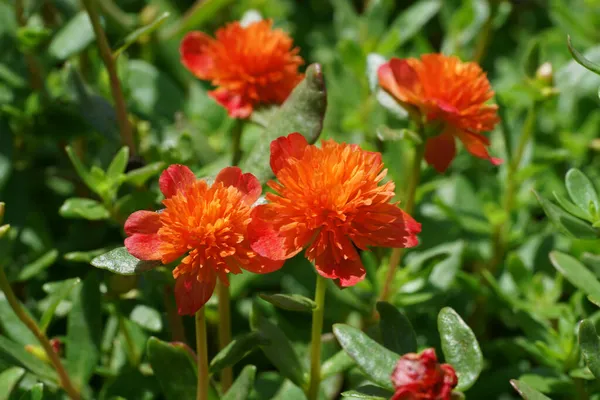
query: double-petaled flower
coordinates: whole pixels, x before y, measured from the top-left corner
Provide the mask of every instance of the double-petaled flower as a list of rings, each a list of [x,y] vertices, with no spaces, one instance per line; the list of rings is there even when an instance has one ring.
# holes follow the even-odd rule
[[[214,39],[201,32],[192,32],[186,35],[181,44],[180,49],[182,63],[198,78],[211,81],[217,89],[209,93],[217,102],[227,109],[230,116],[237,118],[247,118],[257,106],[267,104],[281,104],[304,76],[298,72],[298,67],[304,63],[299,54],[299,49],[293,46],[293,41],[285,32],[272,28],[272,20],[262,20],[243,27],[239,22],[233,22],[218,30]]]
[[[453,388],[457,385],[458,381],[456,374],[452,366],[448,364],[439,364],[436,355],[434,348],[429,348],[418,354],[414,353],[408,353],[401,357],[396,366],[391,377],[395,389],[395,393],[391,400],[450,400]]]
[[[217,279],[228,285],[228,273],[239,274],[243,269],[256,273],[269,273],[282,267],[282,261],[274,261],[261,256],[252,250],[246,236],[252,206],[260,196],[262,189],[257,179],[251,174],[243,174],[238,167],[227,167],[220,172],[212,185],[196,178],[189,168],[181,165],[172,165],[162,173],[159,182],[161,191],[165,197],[163,203],[165,208],[159,212],[147,211],[135,211],[125,222],[125,231],[128,237],[125,241],[126,248],[134,256],[142,260],[160,260],[164,265],[182,259],[172,273],[176,280],[175,291],[179,314],[193,314],[205,304],[212,295]]]
[[[248,230],[248,238],[253,250],[265,257],[275,260],[289,259],[307,247],[306,257],[315,264],[318,273],[327,278],[338,279],[341,287],[351,286],[364,279],[365,273],[358,250],[367,250],[370,246],[393,247],[413,247],[419,242],[416,236],[421,230],[420,224],[391,201],[394,196],[394,183],[390,181],[380,185],[386,175],[380,153],[365,151],[357,145],[323,141],[321,148],[309,144],[301,134],[294,133],[271,142],[270,165],[278,181],[271,181],[267,184],[276,193],[266,193],[268,203],[254,208]]]
[[[490,143],[488,138],[480,133],[491,131],[499,120],[497,114],[497,105],[486,104],[494,95],[486,75],[477,63],[469,62],[463,63],[457,57],[438,54],[427,54],[418,59],[413,58],[403,59],[393,58],[387,63],[381,66],[378,72],[381,86],[402,104],[417,112],[419,118],[426,123],[439,123],[441,129],[437,135],[427,138],[425,150],[425,160],[440,172],[444,172],[456,155],[455,137],[459,139],[470,153],[477,157],[490,160],[495,166],[503,161],[489,155],[487,148]]]

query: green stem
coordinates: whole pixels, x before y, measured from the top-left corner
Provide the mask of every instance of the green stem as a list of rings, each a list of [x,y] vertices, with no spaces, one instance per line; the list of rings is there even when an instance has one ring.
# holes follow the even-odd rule
[[[317,306],[313,311],[311,343],[310,382],[308,392],[307,391],[308,400],[317,400],[318,398],[321,375],[321,339],[323,326],[326,286],[327,280],[317,273],[317,277],[315,293],[315,301]]]
[[[196,400],[208,400],[208,394],[209,380],[207,340],[206,325],[204,308],[202,308],[196,312],[195,320],[196,326],[196,342],[197,364],[197,391]]]
[[[421,179],[421,164],[424,156],[425,148],[425,142],[417,145],[409,177],[409,181],[404,204],[404,211],[409,214],[412,214],[414,208],[416,191]],[[392,284],[393,283],[397,267],[399,264],[403,255],[404,248],[394,248],[391,253],[389,265],[386,277],[379,301],[388,301],[391,294]]]
[[[26,64],[31,78],[30,81],[32,89],[42,94],[42,99],[46,101],[49,97],[45,87],[42,69],[36,58],[30,52],[23,52]],[[15,13],[18,25],[24,28],[27,24],[27,19],[25,15],[24,0],[15,0]]]
[[[57,373],[59,377],[60,385],[72,400],[78,400],[81,398],[79,393],[71,381],[58,355],[54,350],[47,337],[39,328],[37,324],[25,311],[16,297],[11,287],[4,270],[3,266],[0,266],[0,289],[3,291],[8,302],[14,312],[21,321],[36,337],[42,346]]]
[[[123,144],[129,147],[131,156],[136,154],[135,142],[131,125],[128,118],[126,104],[118,76],[114,57],[113,56],[104,31],[100,22],[100,17],[96,5],[96,0],[81,0],[88,13],[95,34],[100,55],[107,70],[109,77],[111,91],[115,104],[115,108],[121,137]]]
[[[229,287],[219,280],[217,285],[218,297],[219,330],[218,328],[219,338],[219,345],[220,349],[225,348],[231,341],[231,322],[230,299]],[[224,393],[230,388],[233,382],[233,372],[231,367],[226,367],[221,372],[221,386]]]
[[[232,130],[232,165],[237,165],[240,161],[242,157],[241,141],[244,124],[244,120],[235,120]]]

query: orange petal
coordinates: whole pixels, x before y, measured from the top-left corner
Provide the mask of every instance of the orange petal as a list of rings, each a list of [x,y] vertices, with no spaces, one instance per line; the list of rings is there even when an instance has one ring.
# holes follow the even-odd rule
[[[161,175],[159,179],[160,190],[167,199],[175,195],[180,190],[182,190],[196,181],[196,178],[192,171],[186,166],[177,164],[175,164],[168,167]]]
[[[125,222],[124,228],[126,235],[130,236],[136,233],[145,234],[152,234],[157,233],[161,226],[160,218],[157,212],[143,210],[132,213]]]
[[[262,191],[260,183],[256,177],[250,173],[242,174],[240,167],[227,167],[220,171],[215,180],[215,183],[221,182],[225,186],[231,186],[235,187],[244,194],[244,201],[251,206],[259,197]]]
[[[310,239],[312,232],[307,229],[304,224],[298,224],[292,229],[281,230],[281,224],[277,220],[277,213],[270,204],[256,206],[251,213],[252,219],[247,228],[247,237],[251,247],[255,252],[264,257],[274,260],[283,260],[288,259],[299,253],[304,247]]]
[[[331,247],[327,247],[324,252],[317,256],[315,260],[315,267],[318,273],[322,276],[331,279],[339,279],[339,283],[335,282],[341,287],[348,287],[356,284],[363,280],[366,274],[366,271],[358,254],[354,248],[354,257],[340,260],[341,261],[336,262],[334,254]]]
[[[242,119],[248,118],[251,114],[253,110],[253,106],[249,101],[245,100],[241,94],[224,88],[220,88],[209,92],[209,96],[216,100],[221,105],[226,108],[230,117]]]
[[[494,158],[490,156],[487,150],[487,146],[489,146],[489,139],[483,135],[472,132],[464,131],[456,131],[456,134],[462,142],[468,151],[473,155],[480,158],[489,160],[494,165],[498,165],[502,164],[503,160],[498,158]]]
[[[187,69],[199,78],[205,80],[212,79],[213,59],[213,54],[209,51],[210,45],[214,40],[208,36],[201,32],[189,32],[183,39],[180,46],[180,51],[181,61]]]
[[[425,159],[428,164],[433,166],[437,171],[441,173],[445,172],[456,154],[455,138],[449,132],[443,132],[443,133],[427,140],[425,150]]]
[[[158,234],[146,234],[136,233],[125,239],[125,246],[130,254],[141,260],[160,260],[161,258],[160,246],[161,242],[159,238]]]
[[[401,248],[407,248],[416,246],[418,242],[417,234],[421,232],[421,224],[417,222],[408,214],[402,210],[395,204],[384,203],[380,203],[367,208],[353,223],[355,230],[356,231],[349,236],[356,246],[364,250],[371,246]]]
[[[380,85],[394,97],[402,102],[413,104],[416,102],[415,94],[420,91],[420,83],[418,75],[411,65],[405,59],[392,58],[388,63],[384,64],[379,68],[378,73]]]
[[[270,163],[272,170],[276,175],[285,165],[286,167],[289,158],[301,159],[308,144],[306,139],[301,133],[294,132],[285,137],[280,137],[271,142],[270,148],[271,152]]]
[[[209,300],[213,293],[216,285],[216,275],[213,269],[208,269],[208,273],[202,282],[198,281],[196,274],[182,274],[176,279],[175,292],[176,301],[178,308],[178,313],[181,315],[193,315]]]
[[[273,272],[279,270],[283,266],[284,262],[283,260],[274,260],[261,256],[257,254],[253,253],[255,256],[250,258],[244,257],[241,260],[239,256],[237,260],[239,266],[244,269],[250,272],[258,274],[264,274]]]

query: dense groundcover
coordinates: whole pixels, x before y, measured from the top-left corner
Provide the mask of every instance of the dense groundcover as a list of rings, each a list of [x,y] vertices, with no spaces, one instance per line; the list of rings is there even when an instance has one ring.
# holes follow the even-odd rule
[[[600,339],[595,328],[600,317],[600,1],[590,0],[0,0],[0,399],[334,400],[600,399]]]

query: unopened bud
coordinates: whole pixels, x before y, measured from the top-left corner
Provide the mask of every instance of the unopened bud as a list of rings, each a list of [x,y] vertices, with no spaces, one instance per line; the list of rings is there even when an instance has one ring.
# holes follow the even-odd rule
[[[61,340],[57,338],[52,338],[54,339],[50,339],[49,341],[53,349],[56,354],[60,355],[62,350],[62,342]]]
[[[41,346],[37,345],[31,345],[31,344],[25,346],[25,350],[40,360],[47,363],[50,363],[50,359],[48,357],[46,353]]]
[[[142,9],[139,16],[140,20],[142,26],[148,25],[154,21],[157,17],[159,11],[157,7],[153,5],[148,5]]]
[[[5,225],[0,226],[0,238],[1,238],[9,231],[10,227],[11,226],[7,224]]]
[[[3,219],[5,211],[5,203],[1,202],[0,203],[0,224],[3,220]]]
[[[541,65],[538,68],[536,72],[536,79],[546,84],[547,85],[552,85],[553,83],[553,68],[551,63],[550,62],[546,62]]]

